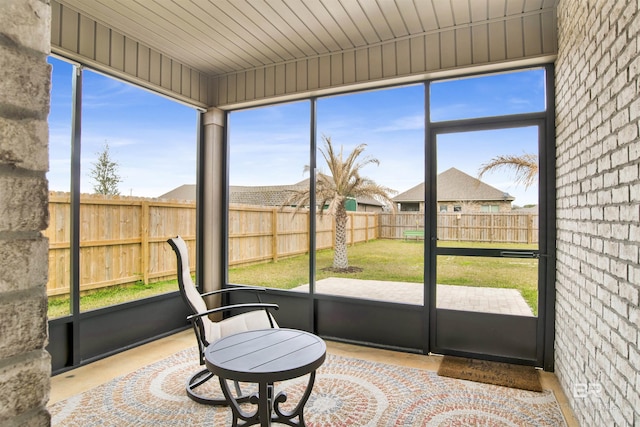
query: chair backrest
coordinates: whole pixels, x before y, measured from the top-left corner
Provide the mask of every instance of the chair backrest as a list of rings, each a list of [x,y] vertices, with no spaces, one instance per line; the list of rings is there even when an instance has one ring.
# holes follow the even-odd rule
[[[225,306],[209,310],[206,303],[193,282],[190,271],[187,245],[182,237],[178,236],[167,240],[177,255],[178,281],[179,289],[185,303],[191,311],[190,315],[210,313],[214,310],[218,311],[228,309],[246,309],[251,310],[215,323],[206,315],[191,317],[201,352],[213,341],[229,334],[255,329],[260,329],[277,327],[277,324],[267,309],[277,309],[277,305],[261,303],[258,296],[256,303],[250,303]],[[236,289],[213,291],[207,294],[245,290],[249,288],[236,288]],[[261,289],[253,288],[252,292],[256,292]]]
[[[186,243],[180,236],[177,236],[168,240],[176,253],[178,265],[178,284],[182,295],[192,312],[191,314],[201,313],[207,310],[207,306],[204,300],[201,296],[192,279],[190,271],[188,249]]]
[[[179,289],[185,303],[191,311],[190,315],[200,313],[207,311],[207,305],[193,282],[190,271],[188,249],[185,241],[179,236],[168,239],[168,243],[171,245],[175,252],[177,257],[178,281]],[[206,336],[210,330],[212,322],[206,315],[195,320],[199,330],[200,338],[210,342],[210,337]]]

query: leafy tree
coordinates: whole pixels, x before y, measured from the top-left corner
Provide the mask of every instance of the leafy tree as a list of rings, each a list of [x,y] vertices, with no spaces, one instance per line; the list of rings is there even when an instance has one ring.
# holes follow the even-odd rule
[[[96,194],[109,195],[119,195],[120,193],[118,185],[122,180],[119,175],[118,170],[118,163],[111,159],[109,146],[106,141],[104,148],[100,153],[96,162],[92,163],[93,167],[90,172],[90,177],[94,180],[93,189]]]
[[[524,184],[526,189],[527,188],[536,182],[539,168],[538,163],[538,157],[534,154],[526,153],[521,155],[500,155],[495,157],[488,162],[481,165],[478,174],[479,180],[486,173],[501,168],[505,168],[513,170],[515,174],[515,182]]]
[[[366,143],[359,145],[344,159],[342,145],[339,152],[335,151],[330,137],[323,136],[324,147],[320,151],[326,162],[331,175],[318,174],[316,178],[316,204],[320,207],[327,207],[326,213],[334,215],[336,227],[335,238],[335,248],[332,269],[339,271],[349,271],[347,252],[347,219],[346,202],[348,198],[356,198],[370,197],[386,203],[393,207],[394,205],[389,194],[395,194],[394,190],[377,184],[372,180],[360,175],[361,168],[369,164],[379,165],[379,160],[368,156],[360,158],[366,147]],[[310,189],[295,192],[286,204],[296,206],[296,211],[310,204]],[[308,173],[311,169],[307,165],[304,169]],[[321,209],[321,215],[325,213],[325,209]]]

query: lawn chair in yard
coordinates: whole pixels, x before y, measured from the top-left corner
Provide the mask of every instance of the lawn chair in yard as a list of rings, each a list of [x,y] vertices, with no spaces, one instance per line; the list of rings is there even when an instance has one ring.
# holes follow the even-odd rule
[[[265,292],[265,288],[245,287],[223,289],[211,292],[200,294],[191,279],[187,246],[182,237],[178,236],[167,240],[177,255],[178,282],[181,295],[191,313],[187,318],[192,324],[197,339],[200,365],[205,365],[204,352],[209,344],[224,337],[241,332],[258,329],[277,328],[275,320],[268,310],[272,309],[277,310],[278,305],[261,302],[258,293]],[[228,405],[227,401],[220,392],[219,397],[211,397],[200,394],[195,389],[201,386],[215,376],[206,368],[195,373],[189,378],[186,389],[187,395],[193,400],[200,403],[211,405]],[[256,302],[229,305],[208,309],[204,297],[212,295],[220,295],[222,299],[227,294],[234,292],[255,292]],[[243,395],[238,382],[235,386],[238,402],[247,401],[251,395]],[[217,313],[224,316],[222,321],[212,321],[208,316]],[[231,311],[243,311],[239,314],[229,316]]]

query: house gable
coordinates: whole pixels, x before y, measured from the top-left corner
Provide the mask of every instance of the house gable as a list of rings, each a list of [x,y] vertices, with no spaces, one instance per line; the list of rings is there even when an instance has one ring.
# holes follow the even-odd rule
[[[454,211],[456,207],[463,204],[467,206],[467,210],[481,211],[483,206],[500,206],[499,210],[504,210],[511,207],[511,202],[516,199],[507,193],[489,185],[453,167],[437,175],[437,185],[438,203],[441,211],[443,206],[447,206],[446,211]],[[424,211],[425,191],[425,182],[415,186],[393,198],[394,202],[399,203],[401,211],[416,211],[416,205],[420,206],[420,211]]]

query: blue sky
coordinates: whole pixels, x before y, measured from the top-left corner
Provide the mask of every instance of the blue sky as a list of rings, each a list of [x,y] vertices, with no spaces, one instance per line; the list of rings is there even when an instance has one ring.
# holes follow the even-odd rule
[[[367,144],[365,154],[380,160],[380,165],[368,165],[363,172],[378,183],[402,192],[424,181],[424,85],[413,85],[404,87],[357,93],[318,99],[317,108],[317,133],[331,137],[334,147],[343,146],[346,154],[359,144]],[[231,129],[230,178],[233,185],[290,184],[308,177],[301,172],[308,163],[310,103],[306,101],[233,112],[230,119]],[[540,111],[544,110],[544,70],[536,70],[531,72],[490,76],[479,79],[453,80],[432,85],[432,117],[435,121]],[[513,128],[515,129],[442,135],[438,141],[438,172],[455,167],[475,177],[481,165],[497,155],[512,154],[537,153],[537,128]],[[483,181],[516,197],[515,205],[537,204],[537,187],[526,188],[515,184],[512,175],[505,171],[484,175]],[[319,157],[318,169],[323,172],[323,162]]]
[[[85,70],[83,74],[81,177],[81,192],[92,193],[93,183],[88,175],[99,154],[108,142],[112,160],[117,161],[119,174],[122,180],[119,186],[121,194],[146,197],[156,197],[182,184],[195,183],[197,116],[196,110],[152,93],[90,71]],[[70,183],[70,161],[71,65],[54,59],[50,122],[50,170],[48,174],[50,189],[56,191],[68,191]]]
[[[123,195],[156,197],[180,185],[195,183],[196,149],[196,113],[194,109],[96,73],[85,71],[83,105],[82,192],[93,192],[88,173],[105,143],[109,144],[112,158],[118,162],[121,179],[120,190]],[[378,183],[402,192],[424,181],[424,85],[419,85],[357,93],[318,99],[317,111],[317,133],[331,137],[334,147],[344,146],[345,153],[362,143],[367,144],[365,154],[380,160],[380,165],[368,165],[363,172]],[[294,183],[307,178],[302,169],[309,163],[310,102],[298,102],[234,112],[230,116],[231,151],[230,156],[230,180],[232,185],[277,185]],[[476,79],[451,80],[432,85],[431,104],[433,121],[538,111],[544,110],[544,70],[540,70],[495,75]],[[442,135],[438,141],[438,172],[454,167],[476,177],[480,164],[499,154],[537,153],[537,137],[535,127],[497,131]],[[50,128],[50,186],[52,190],[67,191],[69,184],[71,81],[71,66],[55,59],[54,66]],[[515,185],[510,173],[494,173],[484,176],[483,181],[515,196],[517,205],[537,203],[537,188]],[[318,158],[319,171],[324,171],[323,160]]]

